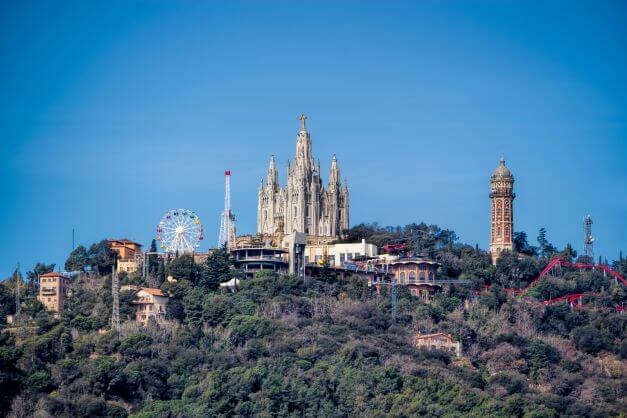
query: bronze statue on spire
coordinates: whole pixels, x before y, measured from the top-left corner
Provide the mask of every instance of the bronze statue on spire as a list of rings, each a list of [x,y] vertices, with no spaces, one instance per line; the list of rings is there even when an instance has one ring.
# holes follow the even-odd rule
[[[305,122],[308,117],[307,117],[304,113],[300,115],[299,119],[301,122],[301,131],[306,131],[306,124]]]

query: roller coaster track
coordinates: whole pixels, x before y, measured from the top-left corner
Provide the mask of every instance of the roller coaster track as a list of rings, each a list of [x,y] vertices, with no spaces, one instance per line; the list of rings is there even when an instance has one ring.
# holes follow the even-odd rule
[[[571,263],[559,257],[550,261],[542,270],[537,277],[532,280],[526,288],[517,290],[516,294],[522,295],[527,291],[534,286],[552,270],[559,265],[561,267],[568,267],[580,269],[588,269],[599,270],[614,277],[618,281],[627,286],[627,280],[620,275],[619,273],[612,269],[607,265],[601,264]]]
[[[506,288],[503,290],[514,296],[522,296],[533,287],[556,267],[567,267],[581,269],[588,269],[599,270],[614,277],[618,281],[627,286],[627,280],[614,270],[607,265],[603,264],[571,263],[559,257],[551,260],[531,282],[524,289]],[[565,301],[568,302],[571,307],[575,308],[583,306],[582,300],[583,296],[590,295],[598,295],[598,292],[588,292],[584,293],[574,293],[564,295],[541,302],[546,306]],[[619,306],[614,306],[615,310],[619,312],[623,312],[625,307]],[[485,285],[484,288],[489,288],[489,285]]]

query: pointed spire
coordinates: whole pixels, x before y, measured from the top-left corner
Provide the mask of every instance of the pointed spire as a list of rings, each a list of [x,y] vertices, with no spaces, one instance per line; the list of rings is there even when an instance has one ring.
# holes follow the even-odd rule
[[[275,157],[276,156],[272,155],[270,161],[267,176],[267,184],[270,185],[274,186],[278,185],[278,172],[276,166]]]
[[[340,181],[340,175],[337,160],[335,153],[332,158],[331,168],[329,180],[329,184],[332,185],[338,185]]]
[[[304,114],[304,113],[300,115],[299,120],[301,121],[301,125],[300,130],[302,132],[307,132],[306,127],[306,122],[305,122],[308,117]]]

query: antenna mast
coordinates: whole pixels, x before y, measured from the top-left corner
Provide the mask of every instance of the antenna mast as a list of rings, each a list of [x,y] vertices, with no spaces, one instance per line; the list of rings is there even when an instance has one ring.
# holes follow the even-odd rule
[[[15,279],[15,284],[16,288],[15,293],[15,315],[16,319],[19,316],[20,312],[20,289],[21,279],[19,271],[19,262],[16,267],[16,269],[14,273]]]
[[[228,249],[233,247],[235,243],[235,217],[231,209],[230,198],[230,184],[231,170],[225,170],[225,201],[224,210],[221,215],[221,222],[218,242],[219,246],[224,246]]]
[[[590,215],[586,215],[584,218],[584,255],[591,258],[593,261],[594,257],[594,252],[593,248],[594,238],[592,235],[592,225],[593,221]]]

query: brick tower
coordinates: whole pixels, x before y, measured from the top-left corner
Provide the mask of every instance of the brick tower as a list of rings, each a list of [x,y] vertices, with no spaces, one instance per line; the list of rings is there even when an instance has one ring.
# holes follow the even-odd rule
[[[503,250],[514,251],[513,238],[513,200],[515,196],[513,189],[514,178],[511,172],[505,165],[505,160],[502,156],[498,166],[491,176],[491,237],[489,249],[494,265]]]

